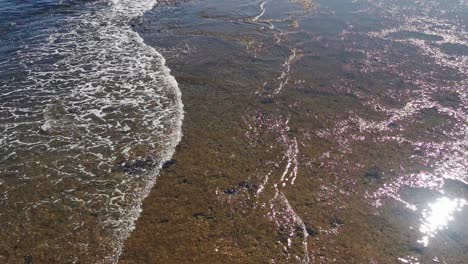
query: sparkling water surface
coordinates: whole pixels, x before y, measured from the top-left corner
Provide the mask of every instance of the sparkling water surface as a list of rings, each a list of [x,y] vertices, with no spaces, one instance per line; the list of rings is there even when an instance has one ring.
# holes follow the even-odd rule
[[[266,154],[277,158],[264,161],[248,179],[253,184],[223,191],[213,188],[219,200],[234,208],[247,209],[243,194],[254,202],[253,210],[266,210],[265,217],[281,236],[277,243],[291,263],[330,263],[349,253],[348,246],[359,249],[373,238],[380,238],[375,248],[394,253],[393,259],[402,263],[449,262],[466,258],[466,228],[468,169],[468,85],[467,1],[451,0],[402,1],[398,0],[257,1],[243,0],[223,1],[207,0],[165,11],[152,10],[146,17],[152,31],[162,31],[151,43],[175,57],[210,51],[203,69],[191,69],[193,75],[214,72],[223,64],[213,58],[226,46],[244,47],[253,67],[248,69],[233,56],[232,61],[262,81],[245,93],[276,109],[269,112],[251,105],[242,114],[251,148],[272,144]],[[0,217],[2,249],[0,257],[16,262],[47,251],[51,260],[114,263],[140,211],[141,202],[153,184],[159,167],[170,157],[179,139],[182,115],[180,93],[160,54],[150,47],[130,28],[129,23],[153,7],[154,1],[1,1],[0,13]],[[193,34],[185,43],[175,47],[173,35]],[[230,37],[218,42],[212,41],[220,36]],[[217,78],[231,75],[221,71]],[[395,239],[401,233],[405,241]],[[249,197],[252,186],[258,187]]]

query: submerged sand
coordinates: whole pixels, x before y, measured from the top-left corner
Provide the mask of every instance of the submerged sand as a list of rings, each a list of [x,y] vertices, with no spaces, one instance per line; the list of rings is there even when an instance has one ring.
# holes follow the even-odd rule
[[[150,196],[146,199],[136,229],[126,243],[119,263],[397,263],[403,261],[466,263],[468,239],[466,225],[461,219],[467,216],[467,209],[458,212],[452,224],[425,245],[417,241],[421,239],[420,224],[427,204],[446,194],[463,199],[468,198],[467,185],[463,183],[463,174],[449,178],[434,173],[444,159],[457,161],[456,150],[450,148],[452,143],[466,150],[463,140],[463,100],[456,88],[449,93],[441,88],[446,86],[459,87],[467,77],[462,69],[442,65],[410,43],[393,41],[370,34],[397,25],[398,19],[379,12],[373,5],[328,2],[308,3],[293,1],[236,1],[199,1],[184,3],[165,1],[134,24],[147,43],[157,48],[164,56],[182,91],[186,114],[183,126],[183,138],[172,161],[166,164]],[[430,84],[438,86],[429,92],[426,72],[432,72]],[[421,101],[423,91],[431,100]],[[434,176],[423,178],[421,172]]]

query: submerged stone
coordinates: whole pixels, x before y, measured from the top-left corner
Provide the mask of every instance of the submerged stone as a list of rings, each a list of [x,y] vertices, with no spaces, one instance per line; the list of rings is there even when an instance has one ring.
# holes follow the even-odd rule
[[[339,227],[343,225],[344,225],[344,221],[339,218],[336,216],[332,216],[329,220],[329,224],[333,227]]]
[[[178,162],[174,159],[172,159],[168,161],[163,164],[162,167],[163,169],[167,169],[176,164]]]
[[[381,174],[378,169],[374,168],[372,169],[371,169],[365,172],[365,177],[368,179],[373,180],[377,180],[381,179]]]

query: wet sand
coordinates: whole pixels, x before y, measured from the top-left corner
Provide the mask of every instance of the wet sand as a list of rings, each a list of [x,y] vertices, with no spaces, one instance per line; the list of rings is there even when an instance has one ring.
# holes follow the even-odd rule
[[[441,190],[453,197],[468,198],[467,185],[463,183],[464,176],[438,179],[447,183],[439,189],[419,183],[425,179],[412,180],[422,171],[433,172],[445,155],[437,155],[413,142],[439,143],[455,142],[465,134],[455,134],[461,124],[455,113],[452,117],[439,109],[450,103],[455,112],[464,104],[456,92],[452,101],[445,92],[436,91],[431,94],[436,106],[418,108],[414,113],[395,115],[384,109],[404,109],[416,96],[410,92],[426,89],[407,80],[419,78],[411,74],[405,79],[399,72],[433,71],[432,80],[438,84],[463,83],[464,74],[438,65],[409,45],[354,34],[349,32],[377,32],[396,21],[374,14],[365,17],[352,12],[367,8],[349,3],[293,1],[258,2],[236,1],[197,1],[186,3],[164,2],[133,24],[148,44],[157,48],[164,56],[182,91],[185,110],[182,140],[172,161],[166,164],[151,194],[146,200],[135,230],[126,243],[119,263],[395,263],[405,260],[427,263],[465,263],[468,259],[468,236],[465,222],[456,220],[449,228],[433,238],[427,247],[419,243],[422,208],[442,195]],[[358,49],[364,46],[370,53],[386,47],[392,55],[371,61]],[[468,217],[465,209],[457,213],[455,220]],[[395,55],[403,61],[396,66]],[[432,178],[425,183],[437,182]]]

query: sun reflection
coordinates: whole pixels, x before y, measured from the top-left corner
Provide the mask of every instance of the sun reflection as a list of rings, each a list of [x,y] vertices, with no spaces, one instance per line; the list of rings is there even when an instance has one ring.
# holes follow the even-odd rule
[[[457,198],[453,199],[447,197],[443,197],[438,199],[434,203],[429,204],[428,208],[423,211],[423,222],[420,227],[420,231],[425,235],[418,242],[424,245],[424,246],[428,246],[430,238],[434,237],[437,233],[439,231],[447,228],[448,224],[453,218],[453,214],[457,211],[461,211],[464,206],[468,204],[466,200]]]

